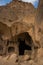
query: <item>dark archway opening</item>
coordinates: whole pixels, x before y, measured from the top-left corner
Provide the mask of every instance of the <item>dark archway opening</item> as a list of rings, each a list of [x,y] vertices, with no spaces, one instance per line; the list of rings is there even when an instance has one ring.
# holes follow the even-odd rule
[[[25,39],[24,41],[23,41],[20,40],[19,44],[20,42],[19,47],[19,55],[24,55],[24,51],[27,50],[32,50],[31,46],[30,46],[25,43]]]
[[[19,45],[19,55],[24,55],[24,52],[25,50],[32,51],[32,44],[33,42],[31,36],[26,32],[22,33],[21,33],[18,39]],[[26,42],[27,40],[28,44]]]
[[[8,53],[10,53],[14,52],[14,47],[9,47],[8,49]]]

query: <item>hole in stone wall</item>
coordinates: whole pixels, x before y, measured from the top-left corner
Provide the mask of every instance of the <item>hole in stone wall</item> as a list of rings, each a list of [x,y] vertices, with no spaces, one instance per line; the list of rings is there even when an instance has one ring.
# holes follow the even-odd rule
[[[3,48],[0,44],[0,52],[3,52]]]
[[[32,42],[32,39],[30,36],[27,32],[25,32],[20,34],[21,37],[20,38],[18,38],[18,42],[19,42],[19,55],[24,55],[24,52],[25,50],[31,51],[32,50],[32,44],[33,42]],[[25,42],[27,40],[28,44],[31,44],[31,45],[27,45],[27,43]],[[28,40],[27,39],[28,39]]]
[[[7,47],[9,44],[9,40],[7,40]]]
[[[14,52],[14,47],[9,47],[8,49],[8,53],[10,53]]]
[[[20,40],[19,44],[20,42],[19,47],[19,55],[24,55],[24,51],[27,50],[32,50],[31,46],[29,46],[25,43],[25,39],[24,41]]]
[[[13,22],[13,20],[9,19],[9,22]]]

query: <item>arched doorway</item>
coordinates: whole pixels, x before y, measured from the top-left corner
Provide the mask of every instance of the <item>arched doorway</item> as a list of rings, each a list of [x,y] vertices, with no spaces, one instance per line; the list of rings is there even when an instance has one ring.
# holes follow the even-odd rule
[[[29,32],[24,32],[18,35],[19,48],[19,55],[24,55],[25,50],[32,51],[33,43],[33,41],[31,37],[28,33]]]

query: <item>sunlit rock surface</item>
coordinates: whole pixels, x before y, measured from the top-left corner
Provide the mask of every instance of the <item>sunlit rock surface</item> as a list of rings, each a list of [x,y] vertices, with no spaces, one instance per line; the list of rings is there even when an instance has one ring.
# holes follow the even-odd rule
[[[0,65],[43,65],[43,0],[40,0],[40,2],[38,7],[36,10],[34,7],[31,3],[25,3],[17,0],[13,0],[10,4],[8,4],[5,6],[0,6]],[[23,47],[23,52],[22,50]]]

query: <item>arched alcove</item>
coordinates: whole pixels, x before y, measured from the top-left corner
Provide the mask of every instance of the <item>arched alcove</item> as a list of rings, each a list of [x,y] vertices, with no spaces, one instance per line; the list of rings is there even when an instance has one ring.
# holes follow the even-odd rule
[[[13,53],[15,49],[13,48],[15,47],[9,47],[8,49],[8,53]]]
[[[29,32],[24,32],[18,35],[18,39],[19,47],[18,45],[19,49],[19,55],[24,55],[25,50],[32,51],[33,49],[32,50],[33,45],[33,42],[32,37],[27,33]]]

